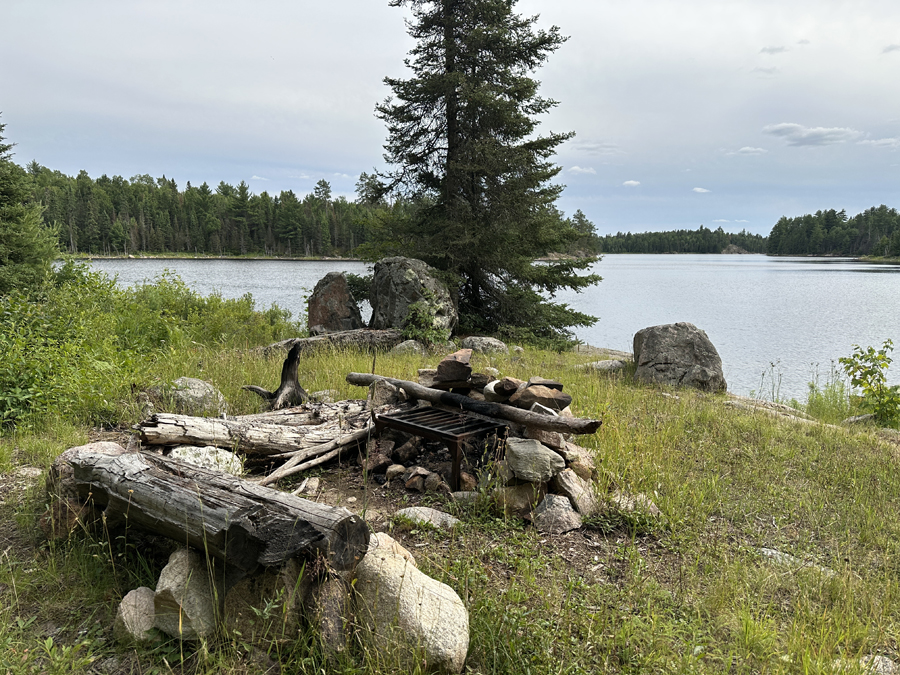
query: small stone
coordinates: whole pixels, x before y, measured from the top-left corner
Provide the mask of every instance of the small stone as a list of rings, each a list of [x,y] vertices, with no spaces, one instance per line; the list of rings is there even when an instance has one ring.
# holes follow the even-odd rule
[[[633,495],[628,495],[617,490],[611,497],[612,504],[620,511],[627,513],[632,513],[638,511],[642,511],[649,515],[656,517],[661,515],[659,508],[646,496],[640,493]]]
[[[233,452],[212,446],[202,447],[183,445],[174,447],[168,452],[168,457],[202,468],[223,472],[239,477],[243,472],[243,464],[241,458]]]
[[[565,462],[560,455],[537,441],[530,439],[508,438],[507,443],[506,462],[516,478],[533,483],[542,483],[547,481],[565,468]]]
[[[409,469],[403,477],[406,488],[420,492],[425,492],[425,479],[431,472],[424,468],[416,466]]]
[[[508,394],[497,393],[496,388],[499,382],[495,380],[488,383],[482,390],[483,395],[486,401],[500,403],[505,401],[509,398]]]
[[[573,506],[582,516],[590,517],[600,512],[600,504],[595,495],[592,485],[578,477],[572,469],[565,469],[556,475],[551,482],[550,487],[554,492],[568,498]]]
[[[495,383],[493,390],[499,396],[509,397],[517,391],[521,385],[526,384],[524,381],[516,378],[509,377],[505,377]]]
[[[462,470],[460,473],[459,489],[462,491],[471,491],[475,490],[477,486],[477,482],[474,476]]]
[[[401,464],[392,464],[386,469],[385,474],[386,480],[389,481],[399,476],[402,476],[406,471],[406,467]]]
[[[594,458],[593,453],[589,450],[569,442],[567,442],[562,453],[568,468],[574,471],[577,476],[586,481],[595,481],[599,474]]]
[[[312,477],[305,480],[305,485],[302,486],[302,488],[298,494],[305,495],[314,496],[319,492],[320,484],[320,478],[316,477]]]
[[[491,367],[486,367],[484,370],[485,373],[493,378],[499,378],[500,372],[497,368]]]
[[[627,362],[620,360],[603,360],[584,364],[579,364],[575,366],[575,370],[596,372],[602,374],[609,374],[621,371],[627,368]]]
[[[570,500],[561,495],[547,494],[535,510],[533,522],[538,531],[549,534],[560,534],[580,528],[582,524],[582,518],[572,507]]]
[[[341,394],[338,390],[330,389],[313,392],[309,394],[309,399],[311,402],[326,403],[333,403],[341,397]]]
[[[550,388],[542,385],[532,385],[519,390],[511,396],[508,402],[511,405],[528,410],[534,403],[538,403],[554,410],[561,410],[569,405],[572,400],[571,396],[559,390]]]
[[[499,340],[491,337],[470,336],[465,338],[461,342],[461,347],[471,350],[478,353],[489,354],[497,353],[502,354],[509,354],[509,349],[506,344]]]
[[[127,645],[138,644],[146,644],[156,641],[159,637],[154,628],[155,620],[154,599],[155,593],[151,588],[141,587],[127,593],[119,605],[113,626],[113,634],[118,641]]]
[[[419,341],[410,339],[400,343],[391,349],[391,353],[400,354],[407,354],[424,356],[426,353],[426,347]]]
[[[865,423],[874,422],[875,418],[875,414],[864,414],[866,415],[854,416],[844,419],[841,423],[841,425],[846,426],[860,425]]]
[[[423,386],[431,388],[434,384],[437,373],[437,370],[433,368],[426,368],[424,369],[418,369],[418,383]]]
[[[426,524],[442,528],[451,528],[461,522],[451,515],[435,509],[427,507],[409,507],[397,511],[395,515],[407,518],[417,523]]]
[[[525,350],[524,349],[523,347],[516,345],[515,344],[512,348],[513,352],[517,354],[523,354]]]
[[[565,439],[562,433],[541,429],[536,427],[526,426],[525,437],[536,440],[544,445],[553,449],[564,448],[566,443]]]
[[[368,393],[369,409],[376,408],[388,405],[393,406],[398,404],[403,401],[399,388],[383,379],[377,379],[370,384]]]
[[[534,376],[528,379],[528,386],[544,386],[551,389],[562,391],[564,384],[558,381],[537,376]]]
[[[170,557],[168,563],[161,572],[156,590],[155,601],[156,627],[171,636],[187,640],[197,639],[211,635],[215,632],[216,624],[215,592],[204,557],[195,551],[186,548],[175,551]]]
[[[446,485],[439,474],[433,472],[426,475],[423,486],[426,492],[433,492],[440,491],[442,487]]]
[[[367,473],[372,474],[380,474],[385,473],[388,467],[392,465],[392,460],[386,455],[378,453],[368,455],[363,466]]]
[[[421,449],[420,442],[416,439],[410,439],[394,450],[391,456],[395,463],[402,464],[408,464],[419,456]]]
[[[534,507],[546,494],[546,484],[523,483],[519,485],[498,488],[492,493],[495,501],[500,509],[508,515],[521,517],[527,520],[531,520],[531,513]]]
[[[438,364],[437,371],[435,378],[435,382],[466,382],[469,378],[472,372],[470,361],[472,353],[472,349],[460,349],[452,354],[448,355]]]
[[[453,501],[463,506],[469,506],[475,503],[478,499],[481,493],[474,491],[458,491],[450,493]]]

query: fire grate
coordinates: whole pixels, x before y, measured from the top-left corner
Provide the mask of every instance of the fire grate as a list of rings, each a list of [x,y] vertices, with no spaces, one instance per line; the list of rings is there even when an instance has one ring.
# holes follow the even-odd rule
[[[509,425],[500,422],[485,420],[467,415],[426,406],[402,412],[379,415],[375,415],[375,426],[379,433],[386,427],[406,432],[413,435],[445,443],[451,453],[453,459],[451,480],[451,486],[454,491],[459,490],[460,468],[464,442],[474,437],[491,433],[502,433],[505,438]]]

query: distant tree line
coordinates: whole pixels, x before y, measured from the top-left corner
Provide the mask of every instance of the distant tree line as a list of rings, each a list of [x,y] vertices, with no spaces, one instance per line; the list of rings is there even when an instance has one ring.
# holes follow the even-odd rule
[[[27,167],[34,200],[42,205],[44,222],[58,229],[61,248],[72,253],[121,254],[144,252],[173,252],[227,254],[259,254],[295,257],[341,255],[350,253],[367,240],[368,223],[372,220],[372,212],[386,206],[332,196],[330,184],[324,179],[319,181],[312,192],[300,198],[293,191],[282,191],[279,195],[252,194],[244,181],[235,186],[222,182],[214,189],[204,183],[198,187],[189,183],[180,191],[174,180],[143,175],[128,179],[104,175],[94,180],[83,170],[74,178],[32,162]]]
[[[883,205],[868,209],[849,219],[845,211],[826,210],[793,218],[782,217],[774,226],[769,236],[769,253],[775,255],[791,255],[900,256],[900,213],[895,209]]]
[[[702,225],[696,230],[682,230],[655,232],[610,234],[601,237],[594,235],[591,244],[596,253],[702,253],[719,254],[731,244],[752,253],[766,253],[766,237],[756,234],[751,234],[744,230],[738,233],[727,233],[720,227],[713,231]]]

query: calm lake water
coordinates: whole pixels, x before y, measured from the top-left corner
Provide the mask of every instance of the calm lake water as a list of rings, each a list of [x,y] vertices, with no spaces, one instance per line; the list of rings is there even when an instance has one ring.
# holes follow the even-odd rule
[[[589,344],[631,352],[634,332],[651,325],[688,321],[705,330],[721,355],[730,392],[747,395],[754,390],[771,397],[774,376],[780,383],[779,396],[805,398],[808,383],[817,369],[824,378],[838,357],[851,354],[853,344],[880,346],[888,337],[898,343],[896,355],[900,362],[900,266],[864,264],[846,258],[770,258],[758,255],[607,255],[594,269],[605,278],[599,285],[580,294],[564,293],[556,298],[600,319],[593,327],[577,330],[578,337]],[[92,267],[117,277],[123,287],[154,278],[168,268],[203,295],[217,291],[229,299],[251,293],[261,308],[275,303],[298,316],[305,312],[305,298],[318,280],[331,270],[367,274],[366,264],[356,262],[316,261],[176,260],[93,260]],[[893,366],[888,377],[893,384],[900,380],[900,366]]]

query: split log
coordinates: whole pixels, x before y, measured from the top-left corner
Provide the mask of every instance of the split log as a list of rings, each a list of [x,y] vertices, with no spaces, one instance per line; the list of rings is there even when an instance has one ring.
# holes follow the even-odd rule
[[[333,441],[350,432],[364,427],[368,420],[367,413],[361,412],[356,415],[349,415],[329,420],[323,424],[298,426],[189,416],[165,413],[158,413],[140,424],[141,442],[146,445],[211,445],[245,453],[266,456],[302,452]]]
[[[309,556],[322,554],[334,570],[352,570],[367,550],[370,531],[364,520],[344,508],[327,506],[255,484],[223,473],[202,469],[189,464],[146,453],[131,453],[114,456],[88,451],[76,453],[70,459],[80,497],[104,508],[108,526],[131,525],[159,534],[204,552],[247,574],[259,567],[279,565],[298,555]]]
[[[422,386],[414,382],[365,373],[349,373],[346,378],[349,383],[359,386],[367,386],[376,380],[382,379],[404,390],[410,397],[476,413],[490,417],[503,419],[535,428],[574,434],[590,434],[596,432],[603,422],[593,419],[557,417],[535,413],[503,404],[481,402],[459,395]]]
[[[288,407],[302,404],[308,400],[308,394],[300,384],[298,378],[298,368],[301,351],[300,344],[294,344],[283,364],[279,387],[273,393],[255,385],[244,385],[243,389],[256,393],[267,401],[269,410],[277,410]]]
[[[353,349],[370,352],[381,352],[389,350],[404,340],[402,332],[396,329],[370,330],[366,328],[356,330],[344,331],[306,338],[292,338],[260,348],[264,355],[292,349],[296,347],[304,354],[325,348],[338,349]]]

